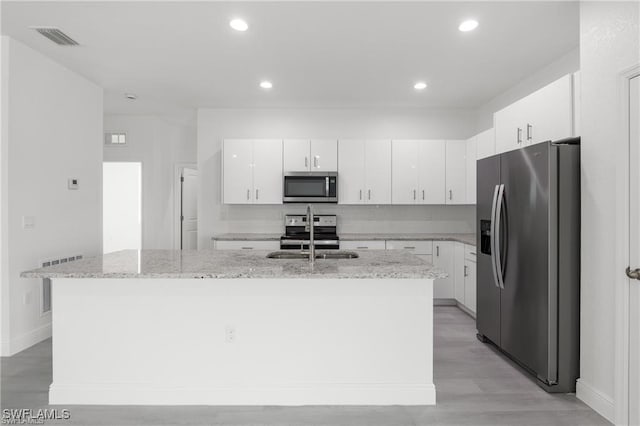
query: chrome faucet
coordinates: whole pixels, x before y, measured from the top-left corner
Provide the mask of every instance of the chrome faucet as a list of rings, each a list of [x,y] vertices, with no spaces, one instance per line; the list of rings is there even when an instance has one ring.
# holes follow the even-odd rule
[[[309,242],[309,261],[313,266],[315,259],[315,253],[314,230],[314,219],[313,212],[311,204],[308,204],[306,214],[306,222],[305,231],[308,231],[310,235]]]

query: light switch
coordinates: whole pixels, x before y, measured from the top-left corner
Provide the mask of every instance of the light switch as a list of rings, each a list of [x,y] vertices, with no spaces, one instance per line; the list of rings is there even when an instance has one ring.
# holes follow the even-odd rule
[[[33,216],[23,216],[22,219],[22,224],[24,229],[31,229],[35,228],[35,217]]]
[[[79,187],[79,182],[78,178],[69,178],[68,181],[68,189],[71,190],[77,190]]]

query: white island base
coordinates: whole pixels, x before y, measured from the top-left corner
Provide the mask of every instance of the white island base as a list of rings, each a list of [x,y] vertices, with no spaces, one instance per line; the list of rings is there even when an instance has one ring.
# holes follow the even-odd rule
[[[53,278],[53,380],[49,394],[49,404],[215,405],[435,405],[436,394],[433,382],[433,279],[254,279]]]

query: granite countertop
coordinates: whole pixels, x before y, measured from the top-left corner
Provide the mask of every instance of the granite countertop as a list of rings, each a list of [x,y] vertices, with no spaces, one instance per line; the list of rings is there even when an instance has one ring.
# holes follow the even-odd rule
[[[464,233],[466,234],[450,233],[339,233],[340,239],[344,241],[365,240],[419,240],[456,241],[475,246],[476,244],[476,234]],[[269,233],[226,233],[212,236],[212,240],[229,241],[279,241],[281,234]]]
[[[265,258],[270,251],[217,250],[126,250],[25,272],[20,275],[26,278],[214,278],[223,279],[236,278],[240,279],[248,278],[359,279],[373,278],[378,279],[410,279],[421,278],[430,279],[445,278],[447,274],[421,259],[404,250],[384,251],[357,251],[360,257],[356,259],[324,260],[317,259],[313,268],[306,259],[289,260]]]

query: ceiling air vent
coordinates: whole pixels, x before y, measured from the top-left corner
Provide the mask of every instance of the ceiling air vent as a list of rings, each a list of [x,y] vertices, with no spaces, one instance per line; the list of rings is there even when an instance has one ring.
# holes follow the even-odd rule
[[[59,45],[66,46],[74,46],[79,44],[59,29],[54,27],[31,27],[35,30],[42,35],[55,43]]]

